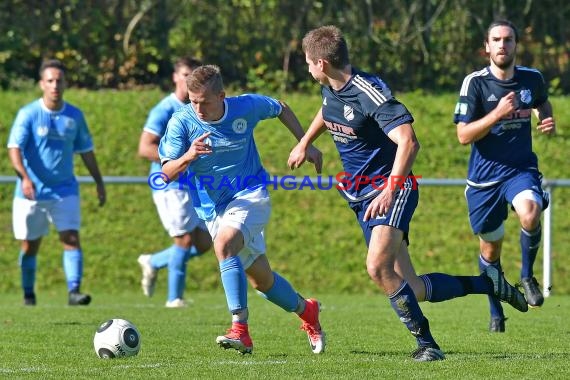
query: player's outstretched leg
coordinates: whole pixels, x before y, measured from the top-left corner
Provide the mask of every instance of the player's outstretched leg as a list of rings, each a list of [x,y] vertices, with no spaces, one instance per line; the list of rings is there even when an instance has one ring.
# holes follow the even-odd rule
[[[148,254],[144,254],[139,256],[137,261],[141,267],[142,273],[142,277],[141,284],[143,292],[145,296],[150,297],[153,295],[155,289],[158,271],[152,267],[151,262],[151,255]]]
[[[226,335],[220,336],[217,337],[216,341],[219,346],[225,349],[234,349],[238,351],[242,354],[251,354],[253,349],[253,343],[248,331],[248,323],[233,322],[232,327],[228,330]]]
[[[490,278],[493,283],[493,288],[495,296],[499,298],[503,302],[508,303],[516,309],[522,312],[528,311],[528,304],[523,294],[517,289],[506,281],[503,274],[499,272],[497,268],[493,266],[489,266],[485,268],[485,274]]]
[[[314,299],[307,299],[305,302],[305,311],[299,316],[303,321],[301,329],[306,331],[308,338],[309,344],[313,353],[318,354],[325,352],[326,338],[325,332],[322,329],[319,321],[320,307],[320,303]]]

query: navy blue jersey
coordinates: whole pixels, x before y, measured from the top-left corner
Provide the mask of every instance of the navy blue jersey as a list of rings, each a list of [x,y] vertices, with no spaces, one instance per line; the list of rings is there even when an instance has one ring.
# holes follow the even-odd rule
[[[489,186],[513,176],[521,170],[538,170],[537,158],[532,149],[531,126],[531,119],[532,109],[540,106],[548,99],[547,90],[542,74],[537,70],[516,65],[513,77],[507,80],[499,80],[491,73],[490,66],[466,76],[461,87],[459,99],[454,112],[454,123],[462,122],[469,123],[480,119],[492,111],[498,104],[500,99],[513,90],[516,94],[518,108],[494,125],[486,136],[471,144],[471,154],[469,162],[467,181],[470,185],[482,187]]]
[[[413,117],[403,104],[395,99],[387,85],[378,77],[353,68],[352,77],[339,92],[325,85],[321,89],[323,99],[322,108],[322,113],[325,124],[332,136],[338,149],[346,176],[349,181],[353,183],[356,176],[365,176],[371,179],[377,178],[374,183],[364,184],[360,186],[350,186],[344,190],[345,196],[352,201],[364,199],[376,193],[390,175],[394,163],[397,145],[386,135],[393,129],[403,124],[413,123]]]

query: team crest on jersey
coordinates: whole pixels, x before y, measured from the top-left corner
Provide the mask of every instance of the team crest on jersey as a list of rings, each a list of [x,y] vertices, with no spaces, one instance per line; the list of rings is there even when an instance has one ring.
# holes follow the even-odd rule
[[[346,119],[346,120],[350,121],[354,119],[354,111],[352,107],[345,105],[344,106],[344,116]]]
[[[520,99],[522,102],[526,104],[530,104],[532,100],[532,96],[531,91],[527,89],[524,89],[520,91]]]
[[[38,136],[42,137],[47,136],[47,135],[49,131],[49,127],[44,125],[37,128],[37,132]]]
[[[74,123],[73,119],[69,118],[67,118],[65,124],[65,128],[68,129],[72,129],[74,127]]]
[[[232,128],[235,133],[241,134],[245,133],[245,132],[247,128],[247,122],[245,119],[241,118],[234,120],[232,124]]]

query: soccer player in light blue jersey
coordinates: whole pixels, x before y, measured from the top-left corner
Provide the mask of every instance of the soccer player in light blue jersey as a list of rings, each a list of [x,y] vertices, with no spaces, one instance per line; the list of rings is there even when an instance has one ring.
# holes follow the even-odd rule
[[[248,317],[247,280],[263,296],[286,311],[295,313],[302,319],[302,327],[307,333],[311,349],[316,354],[325,350],[325,336],[319,321],[319,302],[314,299],[306,299],[299,295],[287,280],[272,270],[265,252],[264,227],[268,223],[271,209],[269,195],[265,186],[267,175],[261,163],[253,136],[254,129],[261,120],[277,117],[298,140],[304,133],[295,115],[285,103],[262,95],[248,94],[226,98],[219,67],[212,65],[197,67],[188,77],[187,82],[190,105],[184,106],[172,116],[159,146],[159,153],[163,172],[170,178],[176,178],[180,175],[192,197],[199,216],[204,219],[212,237],[228,307],[232,315],[232,325],[227,334],[217,337],[216,342],[223,348],[233,348],[242,353],[252,353],[253,345],[248,328]],[[320,173],[321,166],[321,152],[310,146],[308,155]]]
[[[518,36],[517,28],[508,20],[500,20],[490,23],[484,43],[490,62],[489,66],[465,76],[454,115],[459,142],[464,145],[471,144],[471,150],[467,178],[466,196],[472,231],[479,236],[480,249],[479,266],[482,271],[491,265],[501,270],[500,256],[504,234],[504,221],[507,217],[509,205],[516,213],[521,224],[520,243],[522,263],[520,275],[527,302],[532,308],[543,305],[544,299],[533,273],[533,267],[541,240],[540,215],[550,201],[541,186],[542,175],[539,170],[537,157],[532,149],[531,118],[533,111],[538,117],[537,131],[547,135],[555,134],[555,122],[544,78],[537,69],[515,65]],[[489,297],[491,319],[489,327],[491,332],[505,332],[505,318],[501,305],[495,297]]]
[[[153,254],[143,254],[138,257],[138,261],[142,269],[142,288],[145,295],[151,297],[154,292],[158,272],[160,268],[168,267],[168,293],[166,307],[183,307],[187,305],[184,295],[187,264],[188,260],[205,252],[211,247],[211,238],[203,221],[199,219],[194,209],[188,192],[179,186],[178,181],[174,180],[164,189],[152,189],[153,200],[162,223],[164,227],[173,239],[173,245]],[[186,79],[193,69],[201,65],[198,60],[188,57],[182,57],[175,62],[172,79],[175,85],[174,91],[158,103],[149,114],[140,137],[138,151],[140,156],[151,161],[150,174],[161,172],[158,154],[158,145],[172,114],[181,107],[188,103],[188,94],[186,84]]]
[[[392,307],[401,321],[416,339],[418,347],[411,355],[415,361],[432,361],[444,359],[444,354],[430,332],[429,324],[417,301],[439,302],[471,294],[493,294],[521,311],[526,311],[527,306],[522,294],[504,280],[501,274],[493,267],[480,276],[453,276],[441,273],[431,273],[418,276],[413,267],[408,250],[409,225],[419,199],[419,187],[412,174],[412,166],[419,148],[412,124],[414,120],[409,111],[394,97],[386,84],[377,76],[356,69],[350,63],[347,44],[340,30],[334,26],[324,26],[308,32],[301,42],[310,74],[321,84],[322,105],[305,135],[291,152],[287,165],[294,169],[305,163],[309,145],[327,129],[336,143],[346,176],[342,182],[342,193],[354,212],[361,227],[368,249],[366,263],[369,276],[388,297]]]
[[[106,202],[106,192],[93,149],[92,139],[82,112],[77,108],[63,100],[65,85],[65,68],[59,60],[47,60],[42,63],[39,72],[40,79],[39,84],[43,94],[41,98],[20,109],[13,124],[7,145],[11,162],[18,176],[13,203],[13,227],[15,238],[21,241],[19,260],[25,305],[36,305],[35,282],[37,256],[43,236],[47,235],[50,221],[54,224],[63,245],[63,265],[67,283],[69,305],[88,305],[91,300],[91,296],[80,292],[83,268],[83,254],[79,236],[80,216],[79,186],[73,172],[73,158],[75,153],[79,154],[95,182],[100,206]]]

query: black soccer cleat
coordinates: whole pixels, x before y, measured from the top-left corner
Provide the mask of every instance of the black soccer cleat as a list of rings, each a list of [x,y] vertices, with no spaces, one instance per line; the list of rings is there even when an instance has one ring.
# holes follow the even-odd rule
[[[521,285],[523,288],[527,302],[530,307],[540,307],[544,302],[544,297],[542,293],[539,288],[538,283],[535,277],[525,278],[521,279]]]
[[[83,294],[78,292],[71,292],[69,293],[68,304],[71,306],[84,305],[88,305],[91,301],[91,296],[87,294]]]
[[[522,293],[516,288],[507,282],[503,274],[494,266],[488,266],[483,273],[491,280],[493,287],[493,292],[496,297],[500,299],[500,301],[508,303],[516,309],[522,312],[528,312],[528,306],[527,301]]]
[[[410,355],[415,361],[422,362],[444,360],[445,356],[443,352],[439,347],[425,346],[420,346]]]
[[[23,304],[26,306],[35,306],[36,304],[36,298],[35,294],[31,294],[33,295],[28,295],[24,296],[24,300]]]
[[[505,317],[503,318],[491,318],[489,326],[489,330],[490,332],[499,333],[505,332],[505,321],[508,319]]]

